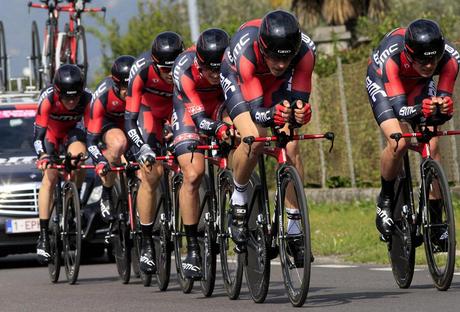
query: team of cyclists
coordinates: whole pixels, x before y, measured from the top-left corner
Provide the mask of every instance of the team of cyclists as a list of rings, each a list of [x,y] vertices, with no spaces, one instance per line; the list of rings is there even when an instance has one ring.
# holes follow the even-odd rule
[[[266,135],[269,128],[295,132],[310,121],[312,111],[309,103],[315,59],[315,44],[301,29],[295,16],[288,12],[277,10],[243,24],[231,38],[224,30],[212,28],[202,32],[195,45],[185,50],[181,35],[167,30],[157,35],[150,49],[137,58],[125,54],[114,61],[110,76],[101,81],[92,94],[85,88],[82,72],[76,65],[62,65],[57,71],[52,85],[41,91],[34,131],[34,146],[38,157],[37,165],[44,173],[39,195],[40,236],[36,249],[40,263],[50,262],[50,247],[48,229],[53,190],[58,174],[56,170],[48,168],[56,155],[65,151],[74,155],[88,151],[96,166],[96,174],[101,178],[103,187],[100,205],[101,215],[108,224],[114,220],[112,190],[116,176],[110,172],[110,164],[122,162],[122,158],[135,159],[140,164],[137,202],[142,234],[140,269],[148,275],[156,271],[152,234],[155,211],[155,192],[163,172],[163,166],[154,158],[165,153],[165,141],[170,140],[184,177],[180,192],[181,212],[187,243],[187,255],[183,263],[184,275],[191,279],[201,278],[201,260],[197,239],[199,215],[199,187],[205,171],[204,153],[190,151],[190,145],[201,141],[202,134],[215,136],[219,140],[227,140],[237,133],[241,137]],[[392,207],[394,182],[408,145],[404,140],[397,147],[389,135],[395,132],[407,132],[409,125],[414,126],[422,120],[434,116],[447,121],[453,114],[452,94],[460,63],[460,55],[452,45],[445,40],[437,23],[430,20],[418,19],[405,28],[399,28],[388,33],[371,55],[365,80],[371,106],[376,120],[387,140],[387,145],[381,154],[381,175],[382,189],[377,201],[376,226],[381,235],[390,235],[393,228]],[[238,252],[244,252],[248,237],[247,220],[249,179],[263,148],[263,143],[247,144],[241,141],[232,155],[234,191],[231,197],[231,235]],[[288,191],[288,234],[299,234],[295,194]],[[297,141],[287,144],[287,156],[303,177],[302,157]],[[303,261],[302,243],[291,240],[295,261]],[[433,138],[431,144],[434,159],[440,159],[437,139]],[[81,186],[83,172],[76,172],[77,186]],[[437,86],[432,78],[439,74]],[[439,233],[439,239],[445,239],[444,233]]]

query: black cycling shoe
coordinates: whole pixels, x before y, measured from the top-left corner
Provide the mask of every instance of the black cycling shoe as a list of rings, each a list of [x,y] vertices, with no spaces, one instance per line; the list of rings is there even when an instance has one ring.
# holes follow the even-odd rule
[[[448,234],[447,227],[442,220],[442,204],[440,200],[430,200],[429,205],[430,223],[432,227],[431,229],[430,238],[431,241],[434,246],[434,252],[446,252],[448,248]]]
[[[287,251],[288,255],[294,258],[294,263],[297,268],[303,268],[304,266],[304,242],[303,237],[301,234],[293,235],[289,235],[289,233],[286,237],[287,243]]]
[[[448,250],[448,233],[447,228],[443,227],[433,229],[431,233],[431,241],[434,246],[433,245],[434,252],[447,252]]]
[[[392,218],[392,198],[380,194],[378,198],[377,204],[376,217],[376,226],[379,232],[384,236],[390,236],[394,228],[394,222]]]
[[[248,236],[247,221],[246,219],[247,205],[235,205],[231,203],[230,205],[232,210],[232,212],[229,217],[229,223],[231,234],[232,240],[236,243],[235,251],[239,253],[245,251],[245,246],[247,242]]]
[[[103,189],[101,196],[100,204],[100,208],[101,216],[104,222],[109,223],[113,222],[115,218],[112,212],[113,202],[112,196],[112,192],[107,189],[104,186]]]
[[[201,262],[200,249],[198,244],[189,244],[187,247],[187,254],[186,258],[182,262],[182,267],[185,278],[190,279],[197,280],[202,278]]]
[[[152,274],[156,273],[156,265],[154,261],[155,257],[153,245],[153,241],[152,239],[148,239],[142,238],[140,254],[140,265],[139,267],[141,271],[145,274]]]
[[[37,252],[38,260],[40,264],[47,264],[51,261],[50,246],[50,241],[49,236],[46,230],[42,230],[39,237],[37,245]]]

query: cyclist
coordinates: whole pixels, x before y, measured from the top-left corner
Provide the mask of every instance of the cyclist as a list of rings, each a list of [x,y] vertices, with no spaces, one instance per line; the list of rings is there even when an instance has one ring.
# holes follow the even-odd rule
[[[414,21],[406,28],[398,28],[387,34],[374,51],[369,62],[366,81],[369,100],[376,120],[387,140],[387,144],[381,155],[381,191],[377,201],[376,220],[376,227],[383,237],[390,235],[394,226],[392,218],[392,203],[394,195],[394,185],[396,177],[402,165],[402,159],[408,148],[408,142],[401,140],[396,151],[396,142],[389,137],[392,133],[408,131],[408,125],[400,122],[406,121],[414,125],[425,119],[436,115],[446,120],[453,115],[453,103],[452,96],[454,85],[458,72],[460,58],[456,49],[444,39],[442,32],[437,23],[431,20],[419,19]],[[438,139],[434,138],[430,141],[431,149],[431,156],[439,161]],[[439,75],[439,80],[437,86],[433,80],[434,75]]]
[[[101,178],[103,186],[100,205],[101,215],[104,221],[109,222],[113,221],[112,203],[112,188],[115,182],[116,177],[115,173],[109,172],[111,163],[120,163],[123,153],[127,150],[128,144],[124,131],[124,123],[125,101],[128,85],[130,69],[135,60],[134,56],[124,55],[117,58],[114,62],[111,69],[111,76],[107,77],[97,86],[92,99],[86,139],[89,153],[96,165],[95,171]],[[101,143],[105,146],[103,153],[100,148]]]
[[[135,61],[131,69],[126,100],[125,123],[125,130],[141,167],[139,177],[141,181],[137,198],[137,204],[141,226],[142,238],[140,264],[140,269],[147,274],[155,273],[154,253],[152,237],[152,233],[155,211],[155,192],[163,172],[161,164],[154,162],[155,157],[160,151],[160,145],[163,141],[163,124],[170,119],[172,112],[172,101],[173,83],[171,70],[175,59],[184,49],[182,38],[176,33],[168,31],[157,35],[152,44],[150,53],[145,53]]]
[[[226,96],[226,108],[241,137],[252,136],[258,137],[267,135],[266,127],[276,126],[280,128],[288,124],[299,126],[308,123],[311,117],[311,109],[308,103],[311,90],[311,78],[315,61],[315,45],[309,37],[301,32],[297,19],[289,12],[278,10],[270,12],[262,19],[253,20],[243,24],[233,37],[227,50],[222,68],[221,84]],[[237,246],[237,251],[242,251],[248,238],[246,216],[248,200],[248,185],[250,176],[262,151],[263,143],[254,143],[249,156],[249,146],[243,143],[238,146],[233,156],[235,189],[231,197],[233,216],[231,230],[233,239]],[[288,158],[295,166],[303,179],[303,169],[297,142],[293,141],[287,145]],[[294,235],[300,232],[298,225],[299,212],[294,203],[290,204],[289,215],[288,233]],[[291,241],[291,249],[298,261],[303,261],[303,251],[294,246],[300,246],[299,242]],[[291,192],[288,198],[293,198]]]
[[[199,203],[199,188],[205,169],[204,154],[198,151],[192,155],[189,149],[190,144],[201,142],[199,132],[209,135],[215,135],[219,140],[227,139],[228,124],[219,120],[223,106],[224,98],[219,76],[222,59],[229,42],[229,35],[221,29],[212,28],[202,32],[197,41],[196,47],[189,48],[177,58],[173,68],[173,76],[175,85],[173,98],[174,108],[172,119],[175,153],[184,176],[183,183],[179,193],[179,200],[181,204],[181,213],[187,241],[187,256],[182,263],[185,277],[192,279],[201,278],[201,262],[199,246],[197,240],[198,223],[200,218]]]
[[[79,67],[75,65],[65,64],[58,68],[54,77],[53,85],[43,89],[40,95],[34,128],[34,146],[37,156],[37,167],[43,171],[43,177],[39,192],[38,205],[39,203],[40,234],[37,246],[38,261],[43,264],[50,262],[50,247],[48,229],[53,197],[54,188],[58,179],[58,171],[53,169],[47,169],[54,157],[65,151],[75,156],[86,151],[84,128],[82,122],[83,115],[87,113],[92,94],[84,90],[85,83],[82,72]],[[84,171],[76,170],[76,183],[79,191],[84,178]]]

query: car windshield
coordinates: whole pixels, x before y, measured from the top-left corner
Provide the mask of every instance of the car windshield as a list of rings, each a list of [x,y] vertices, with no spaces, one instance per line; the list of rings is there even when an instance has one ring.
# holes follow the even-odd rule
[[[29,109],[17,110],[0,110],[0,153],[4,154],[20,152],[33,154],[33,125],[35,118],[35,110]]]

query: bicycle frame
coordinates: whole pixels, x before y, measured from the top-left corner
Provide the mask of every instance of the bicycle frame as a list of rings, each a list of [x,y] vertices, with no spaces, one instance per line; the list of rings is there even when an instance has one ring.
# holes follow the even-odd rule
[[[86,0],[76,0],[64,5],[60,4],[63,0],[49,0],[44,3],[36,3],[28,2],[28,8],[36,8],[48,10],[48,16],[47,25],[55,26],[56,30],[54,34],[54,50],[58,52],[55,57],[56,69],[60,63],[60,59],[62,48],[63,40],[62,36],[59,36],[58,24],[59,18],[59,11],[68,12],[69,16],[69,28],[64,35],[69,37],[68,47],[70,51],[69,59],[71,64],[75,64],[77,60],[77,45],[76,34],[80,25],[81,27],[81,13],[86,12],[106,12],[106,7],[92,8],[86,8]],[[43,51],[42,55],[44,60],[47,49],[48,35],[45,29]]]
[[[251,136],[243,138],[243,141],[250,146],[248,154],[250,154],[252,142],[262,142],[267,143],[272,142],[276,142],[276,146],[264,146],[263,154],[275,158],[279,166],[276,171],[277,193],[280,187],[279,182],[280,181],[279,176],[285,166],[289,164],[287,157],[286,148],[287,144],[291,141],[300,140],[307,140],[322,139],[324,138],[331,141],[330,151],[332,150],[334,141],[334,133],[330,132],[323,134],[306,134],[294,135],[291,128],[291,134],[286,134],[282,132],[277,135],[273,136],[260,137],[256,138]],[[261,182],[262,196],[266,208],[264,220],[257,220],[260,222],[264,222],[267,226],[268,231],[271,236],[272,232],[270,221],[271,220],[270,216],[268,187],[266,178],[265,163],[263,157],[260,157],[258,162],[259,168],[259,174]],[[276,215],[276,208],[275,213]]]
[[[427,219],[427,213],[426,204],[423,200],[430,194],[425,194],[426,187],[425,182],[425,166],[428,161],[432,159],[430,145],[429,141],[434,137],[456,135],[460,135],[460,130],[450,130],[438,131],[436,125],[432,131],[427,126],[423,126],[422,130],[418,132],[406,133],[394,133],[389,136],[397,142],[395,150],[398,148],[399,140],[403,138],[416,138],[420,141],[417,143],[409,143],[409,149],[421,154],[422,160],[419,170],[420,170],[421,182],[419,198],[419,207],[418,211],[414,209],[415,205],[413,197],[413,192],[411,188],[409,188],[411,193],[410,197],[413,215],[412,219],[414,226],[417,222],[420,212],[422,217],[421,223],[424,224]],[[411,170],[407,169],[409,164],[408,159],[404,162],[405,170]],[[420,228],[417,229],[417,234],[420,234]]]

